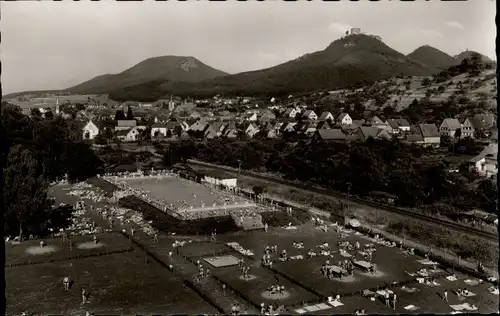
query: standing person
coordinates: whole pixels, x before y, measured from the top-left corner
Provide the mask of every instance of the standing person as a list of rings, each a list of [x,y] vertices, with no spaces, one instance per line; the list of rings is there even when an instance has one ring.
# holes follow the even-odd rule
[[[155,231],[153,238],[153,241],[156,243],[158,243],[158,235]]]
[[[97,238],[95,234],[94,233],[93,238],[94,244],[97,244]]]
[[[87,303],[87,293],[85,289],[82,289],[82,305]]]
[[[397,295],[395,293],[393,296],[393,310],[397,309],[396,308]]]
[[[64,277],[63,279],[64,291],[68,291],[69,289],[69,277]]]
[[[385,295],[385,303],[386,307],[390,307],[390,297],[388,292],[386,292]]]
[[[265,314],[266,311],[265,304],[263,303],[260,304],[261,309],[261,311],[260,309],[261,314]]]
[[[444,292],[443,299],[444,301],[448,302],[448,293],[446,289]]]
[[[269,231],[268,230],[268,224],[266,223],[265,222],[264,227],[265,232]]]
[[[226,293],[226,285],[224,284],[222,284],[222,287],[223,295],[227,294]]]

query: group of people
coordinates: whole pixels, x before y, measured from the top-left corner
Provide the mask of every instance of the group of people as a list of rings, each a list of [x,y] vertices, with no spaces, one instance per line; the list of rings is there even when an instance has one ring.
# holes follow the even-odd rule
[[[386,291],[384,295],[385,303],[386,307],[391,307],[391,305],[394,311],[396,309],[397,295],[394,293],[390,293]]]
[[[277,304],[276,303],[272,304],[270,304],[266,307],[267,306],[263,303],[261,303],[260,306],[261,307],[260,311],[262,315],[274,315],[285,310],[283,306],[277,306]]]
[[[267,288],[267,291],[271,293],[272,294],[276,294],[283,295],[285,291],[285,287],[282,285],[274,284]]]
[[[243,279],[248,280],[250,277],[249,273],[250,269],[250,267],[248,266],[242,266],[241,269],[241,275]]]
[[[207,268],[206,271],[203,265],[200,261],[201,260],[197,260],[198,274],[196,278],[196,281],[200,281],[209,277],[211,273],[210,271],[211,270]]]

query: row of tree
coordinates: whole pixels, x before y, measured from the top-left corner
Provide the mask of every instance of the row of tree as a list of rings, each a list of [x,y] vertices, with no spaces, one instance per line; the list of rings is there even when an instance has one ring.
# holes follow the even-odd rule
[[[496,188],[496,183],[486,179],[475,189],[470,189],[468,180],[461,176],[448,173],[448,163],[443,159],[431,159],[432,155],[425,152],[432,150],[413,145],[407,145],[397,141],[375,140],[371,139],[365,143],[352,144],[334,143],[308,143],[301,141],[297,143],[289,143],[280,140],[266,141],[228,141],[214,140],[197,143],[186,141],[170,145],[166,153],[166,161],[170,163],[193,157],[200,160],[250,170],[276,172],[288,179],[314,183],[343,192],[349,191],[360,196],[369,196],[372,191],[383,191],[397,196],[397,205],[413,207],[443,203],[451,205],[455,210],[479,207],[491,212],[496,212],[496,202],[498,195],[490,188]]]
[[[81,181],[95,175],[99,170],[101,162],[88,145],[82,141],[79,125],[74,120],[65,120],[60,117],[49,119],[31,118],[23,114],[19,107],[3,102],[1,112],[2,133],[1,152],[3,175],[3,190],[5,206],[4,211],[4,226],[5,234],[25,236],[32,234],[41,236],[48,232],[49,228],[53,230],[67,226],[70,221],[71,208],[64,207],[54,208],[52,200],[47,197],[49,183],[67,176],[70,181]]]

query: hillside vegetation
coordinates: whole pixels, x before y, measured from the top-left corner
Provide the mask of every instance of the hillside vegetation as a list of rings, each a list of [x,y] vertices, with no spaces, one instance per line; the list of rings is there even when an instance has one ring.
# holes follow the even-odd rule
[[[227,75],[226,73],[211,67],[205,64],[193,57],[171,56],[161,56],[147,59],[128,69],[118,74],[109,74],[98,76],[90,80],[73,87],[67,89],[67,91],[82,93],[103,93],[151,81],[170,81],[191,82],[214,78],[214,77]]]
[[[379,40],[366,35],[350,35],[335,41],[328,46],[325,50],[305,55],[297,59],[269,68],[261,70],[220,77],[195,83],[177,82],[172,81],[167,83],[153,82],[144,84],[139,87],[130,87],[113,91],[109,95],[116,100],[123,100],[133,96],[139,99],[144,99],[151,95],[168,94],[199,96],[211,96],[215,94],[236,95],[283,95],[290,93],[360,86],[385,78],[396,76],[430,75],[434,72],[433,68],[411,59],[389,47]]]

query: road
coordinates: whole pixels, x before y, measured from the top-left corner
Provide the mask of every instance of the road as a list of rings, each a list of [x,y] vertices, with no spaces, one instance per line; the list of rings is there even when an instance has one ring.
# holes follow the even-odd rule
[[[448,220],[432,217],[412,211],[386,205],[366,200],[351,196],[349,200],[350,205],[357,205],[363,207],[368,207],[373,209],[380,210],[401,215],[426,222],[438,225],[453,230],[470,235],[493,241],[498,243],[498,234],[482,230],[464,225]],[[207,163],[190,159],[187,163],[196,166],[207,167],[227,172],[233,174],[239,174],[249,177],[275,183],[294,187],[310,193],[318,194],[328,197],[334,197],[345,202],[346,198],[346,195],[334,191],[317,188],[311,188],[310,186],[269,176],[243,170],[239,171],[235,168]]]

